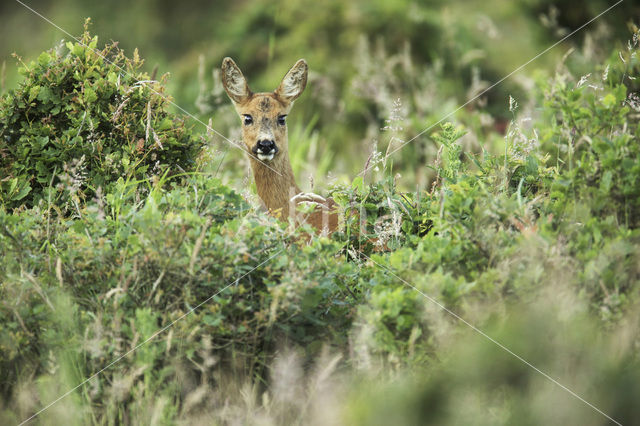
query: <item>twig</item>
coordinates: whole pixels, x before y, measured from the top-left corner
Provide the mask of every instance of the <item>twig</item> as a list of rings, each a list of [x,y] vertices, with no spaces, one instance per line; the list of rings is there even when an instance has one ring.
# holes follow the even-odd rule
[[[32,275],[25,271],[22,271],[22,273],[34,286],[37,292],[51,309],[52,311],[56,311],[54,307],[46,295],[37,281]]]
[[[196,241],[194,247],[192,255],[190,260],[189,267],[189,274],[193,275],[194,272],[193,269],[196,261],[197,255],[201,247],[203,242],[206,235],[206,231],[212,222],[212,218],[208,217],[200,235]]]

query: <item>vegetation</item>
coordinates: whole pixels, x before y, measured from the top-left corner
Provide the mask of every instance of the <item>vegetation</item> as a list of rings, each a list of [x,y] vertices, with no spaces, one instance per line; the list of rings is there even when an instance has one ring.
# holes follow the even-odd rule
[[[343,228],[330,237],[307,237],[311,229],[277,221],[258,209],[250,193],[232,189],[234,179],[242,179],[241,156],[204,145],[209,135],[170,108],[164,77],[155,82],[135,51],[131,59],[114,43],[102,48],[86,28],[81,40],[63,43],[20,65],[24,80],[0,99],[0,375],[0,424],[19,423],[47,408],[34,423],[161,424],[481,424],[632,423],[639,414],[640,376],[639,342],[640,186],[638,29],[631,24],[631,38],[600,52],[587,46],[559,61],[553,73],[541,71],[503,103],[484,107],[481,99],[426,132],[434,147],[411,138],[445,115],[424,98],[454,106],[460,82],[450,70],[469,45],[455,44],[459,52],[433,52],[444,60],[411,66],[412,52],[389,54],[381,45],[375,52],[364,38],[353,83],[335,91],[354,101],[341,112],[346,122],[359,113],[369,121],[346,131],[323,115],[323,94],[312,93],[300,116],[314,103],[321,112],[312,119],[291,124],[292,157],[296,171],[326,179],[331,149],[315,129],[345,138],[360,131],[389,141],[358,164],[359,173],[333,183],[328,190],[341,207]],[[234,119],[217,84],[201,89],[196,104],[224,127]],[[374,20],[366,24],[416,48],[425,23],[396,33]],[[312,79],[310,89],[332,79],[329,71]],[[411,90],[407,102],[395,97],[405,83]],[[315,26],[330,33],[329,20],[317,19]],[[294,21],[300,2],[281,18]],[[337,2],[328,11],[347,19]],[[255,23],[263,9],[243,19]],[[335,143],[336,163],[344,150]],[[385,12],[400,17],[400,8]]]
[[[0,149],[3,159],[2,166],[3,181],[0,201],[10,208],[23,205],[31,207],[42,201],[59,206],[64,204],[60,197],[85,199],[93,196],[98,187],[108,192],[122,178],[129,181],[191,168],[199,148],[199,143],[189,132],[182,121],[168,116],[166,109],[168,98],[162,92],[162,86],[138,70],[143,64],[135,51],[133,60],[126,60],[123,53],[113,44],[100,51],[96,50],[97,37],[91,39],[86,31],[83,37],[78,43],[66,42],[67,55],[62,56],[60,47],[41,53],[36,61],[20,69],[26,78],[19,89],[5,99],[1,108]],[[55,187],[52,183],[57,171],[64,173],[64,178]]]

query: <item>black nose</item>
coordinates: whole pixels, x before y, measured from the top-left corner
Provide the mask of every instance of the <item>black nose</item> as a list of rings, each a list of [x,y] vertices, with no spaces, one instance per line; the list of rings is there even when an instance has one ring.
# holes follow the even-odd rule
[[[253,150],[254,154],[263,154],[267,155],[273,153],[277,153],[278,148],[273,140],[259,140]]]

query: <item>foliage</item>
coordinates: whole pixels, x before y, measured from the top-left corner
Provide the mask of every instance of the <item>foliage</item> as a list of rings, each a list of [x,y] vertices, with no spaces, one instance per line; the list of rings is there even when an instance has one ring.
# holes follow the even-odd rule
[[[175,337],[163,336],[160,345],[144,349],[151,351],[145,359],[144,351],[122,364],[155,364],[163,376],[176,374],[169,364],[185,355],[189,361],[204,349],[225,365],[233,360],[232,368],[254,368],[265,361],[262,353],[274,345],[277,335],[287,336],[292,342],[309,345],[310,354],[320,349],[312,347],[320,336],[329,336],[344,328],[345,316],[355,301],[343,284],[354,273],[351,265],[339,265],[330,257],[323,263],[310,261],[314,252],[335,250],[335,244],[320,240],[313,247],[293,248],[290,255],[297,260],[294,266],[285,258],[277,258],[263,269],[254,270],[251,264],[259,264],[282,251],[283,235],[274,223],[246,215],[247,206],[239,196],[213,179],[195,177],[183,186],[156,187],[139,208],[130,192],[122,199],[105,197],[103,210],[89,207],[80,210],[82,220],[55,222],[48,228],[46,214],[20,213],[1,215],[0,222],[4,224],[3,252],[21,255],[5,265],[3,272],[2,323],[2,354],[5,392],[12,388],[16,379],[10,366],[21,365],[21,374],[42,372],[41,361],[37,361],[38,349],[49,341],[36,331],[60,308],[49,302],[49,298],[62,292],[76,300],[78,313],[69,312],[78,329],[86,328],[84,370],[99,370],[111,359],[128,349],[128,342],[149,338],[155,331],[188,314],[173,330]],[[204,339],[188,337],[194,326],[207,336],[215,336],[213,347],[202,348]],[[30,291],[19,295],[19,289],[26,285]],[[338,305],[333,300],[341,294]],[[169,358],[160,357],[165,350]],[[303,270],[306,281],[300,281]]]
[[[13,115],[2,115],[1,129],[15,129],[8,149],[36,142],[31,131],[49,129],[60,141],[83,135],[65,150],[48,139],[60,151],[46,170],[37,165],[48,151],[1,164],[14,175],[0,185],[0,254],[0,367],[3,423],[18,423],[77,385],[83,383],[47,413],[52,419],[80,423],[314,423],[358,424],[393,423],[557,423],[566,418],[599,425],[604,420],[561,389],[551,389],[546,378],[476,332],[485,333],[622,422],[637,418],[638,283],[640,270],[638,115],[635,80],[638,74],[636,33],[626,52],[607,57],[596,71],[603,76],[576,78],[568,61],[553,78],[539,75],[533,95],[543,106],[539,115],[527,118],[512,97],[508,108],[512,118],[502,134],[475,126],[486,112],[470,110],[462,116],[472,124],[444,123],[430,135],[437,146],[430,155],[430,184],[409,192],[400,187],[408,163],[394,162],[390,150],[372,153],[360,176],[331,190],[341,207],[343,228],[329,238],[315,236],[265,215],[204,165],[190,169],[199,147],[180,117],[164,110],[163,82],[140,86],[141,73],[127,81],[128,103],[107,78],[114,67],[78,43],[63,55],[50,51],[47,60],[29,67],[23,86],[3,99],[4,113],[14,110],[20,127],[10,127]],[[38,97],[59,87],[57,80],[46,81],[46,64],[52,75],[91,64],[94,73],[60,92],[79,97],[59,106],[65,121],[49,127],[30,114],[52,114]],[[120,161],[105,169],[106,157],[95,151],[82,123],[85,112],[115,133],[98,138]],[[63,181],[74,158],[92,164],[74,196],[66,198],[74,184]],[[148,128],[167,122],[161,149],[141,137]],[[122,142],[128,135],[143,140],[144,153]],[[27,87],[40,87],[29,105],[17,108],[28,96]],[[396,117],[387,123],[395,138],[402,134]],[[148,161],[152,154],[163,155],[158,171]],[[113,117],[121,106],[122,127],[113,128]],[[471,136],[486,144],[480,150],[467,144]],[[311,126],[297,132],[313,140]],[[23,197],[18,196],[26,181],[32,189]],[[93,104],[83,97],[95,91]],[[96,43],[86,33],[82,43]],[[123,63],[132,63],[107,48]]]
[[[41,200],[65,208],[65,202],[91,199],[99,188],[105,193],[121,177],[128,181],[187,170],[193,166],[200,142],[192,136],[182,120],[168,115],[167,108],[169,101],[161,85],[140,70],[143,62],[135,51],[133,59],[127,59],[114,43],[101,50],[97,49],[97,37],[92,38],[86,30],[81,39],[42,53],[37,60],[22,66],[21,71],[25,78],[18,89],[5,95],[0,102],[0,172],[3,176],[0,202],[10,209],[20,205],[35,206]]]

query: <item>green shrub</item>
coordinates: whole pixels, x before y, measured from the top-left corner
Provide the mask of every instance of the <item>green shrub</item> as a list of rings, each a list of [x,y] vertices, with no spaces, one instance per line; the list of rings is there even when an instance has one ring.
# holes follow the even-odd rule
[[[609,61],[599,74],[584,76],[578,81],[566,81],[560,76],[550,84],[546,83],[544,89],[545,111],[550,123],[543,135],[544,148],[561,164],[562,175],[551,186],[551,195],[556,201],[556,205],[569,213],[578,205],[585,206],[594,216],[605,217],[612,215],[619,224],[636,229],[640,224],[640,167],[640,146],[632,141],[639,136],[638,120],[636,112],[640,107],[633,92],[633,80],[629,80],[630,89],[625,81],[627,75],[637,73],[640,62],[636,57],[637,46],[633,45],[633,51],[626,52],[626,63],[616,57]]]
[[[119,177],[134,180],[191,169],[201,143],[194,138],[182,119],[169,115],[167,109],[169,101],[161,82],[151,81],[149,76],[141,71],[142,61],[135,51],[133,59],[128,59],[115,43],[100,50],[96,48],[98,40],[86,31],[79,42],[69,42],[41,54],[36,61],[23,65],[20,71],[25,77],[19,88],[6,94],[0,102],[0,203],[8,208],[36,206],[41,199],[64,208],[65,201],[91,199],[100,187],[105,194]]]
[[[310,247],[293,244],[301,235],[285,233],[274,219],[247,215],[248,206],[238,194],[214,179],[198,174],[188,178],[184,185],[159,184],[151,191],[142,205],[136,202],[137,195],[121,178],[113,188],[121,192],[103,198],[101,205],[80,206],[78,220],[48,220],[36,209],[10,214],[0,211],[2,230],[0,250],[11,259],[0,272],[0,366],[5,394],[10,394],[20,376],[46,373],[47,358],[64,350],[66,343],[60,337],[61,330],[49,330],[50,338],[43,337],[48,325],[72,314],[47,301],[58,294],[72,295],[75,313],[72,321],[82,332],[82,365],[76,367],[86,377],[144,338],[206,302],[131,358],[122,360],[117,371],[104,373],[98,382],[102,391],[92,397],[97,401],[126,368],[153,364],[158,371],[149,371],[139,378],[171,396],[175,389],[165,383],[167,376],[204,374],[203,381],[211,380],[213,371],[197,371],[185,363],[199,364],[203,357],[214,357],[217,364],[239,375],[266,376],[264,369],[282,340],[307,348],[309,356],[319,352],[324,341],[345,342],[357,301],[357,267],[334,256],[340,245],[327,239],[316,239]],[[275,256],[267,265],[253,269],[271,256]]]

